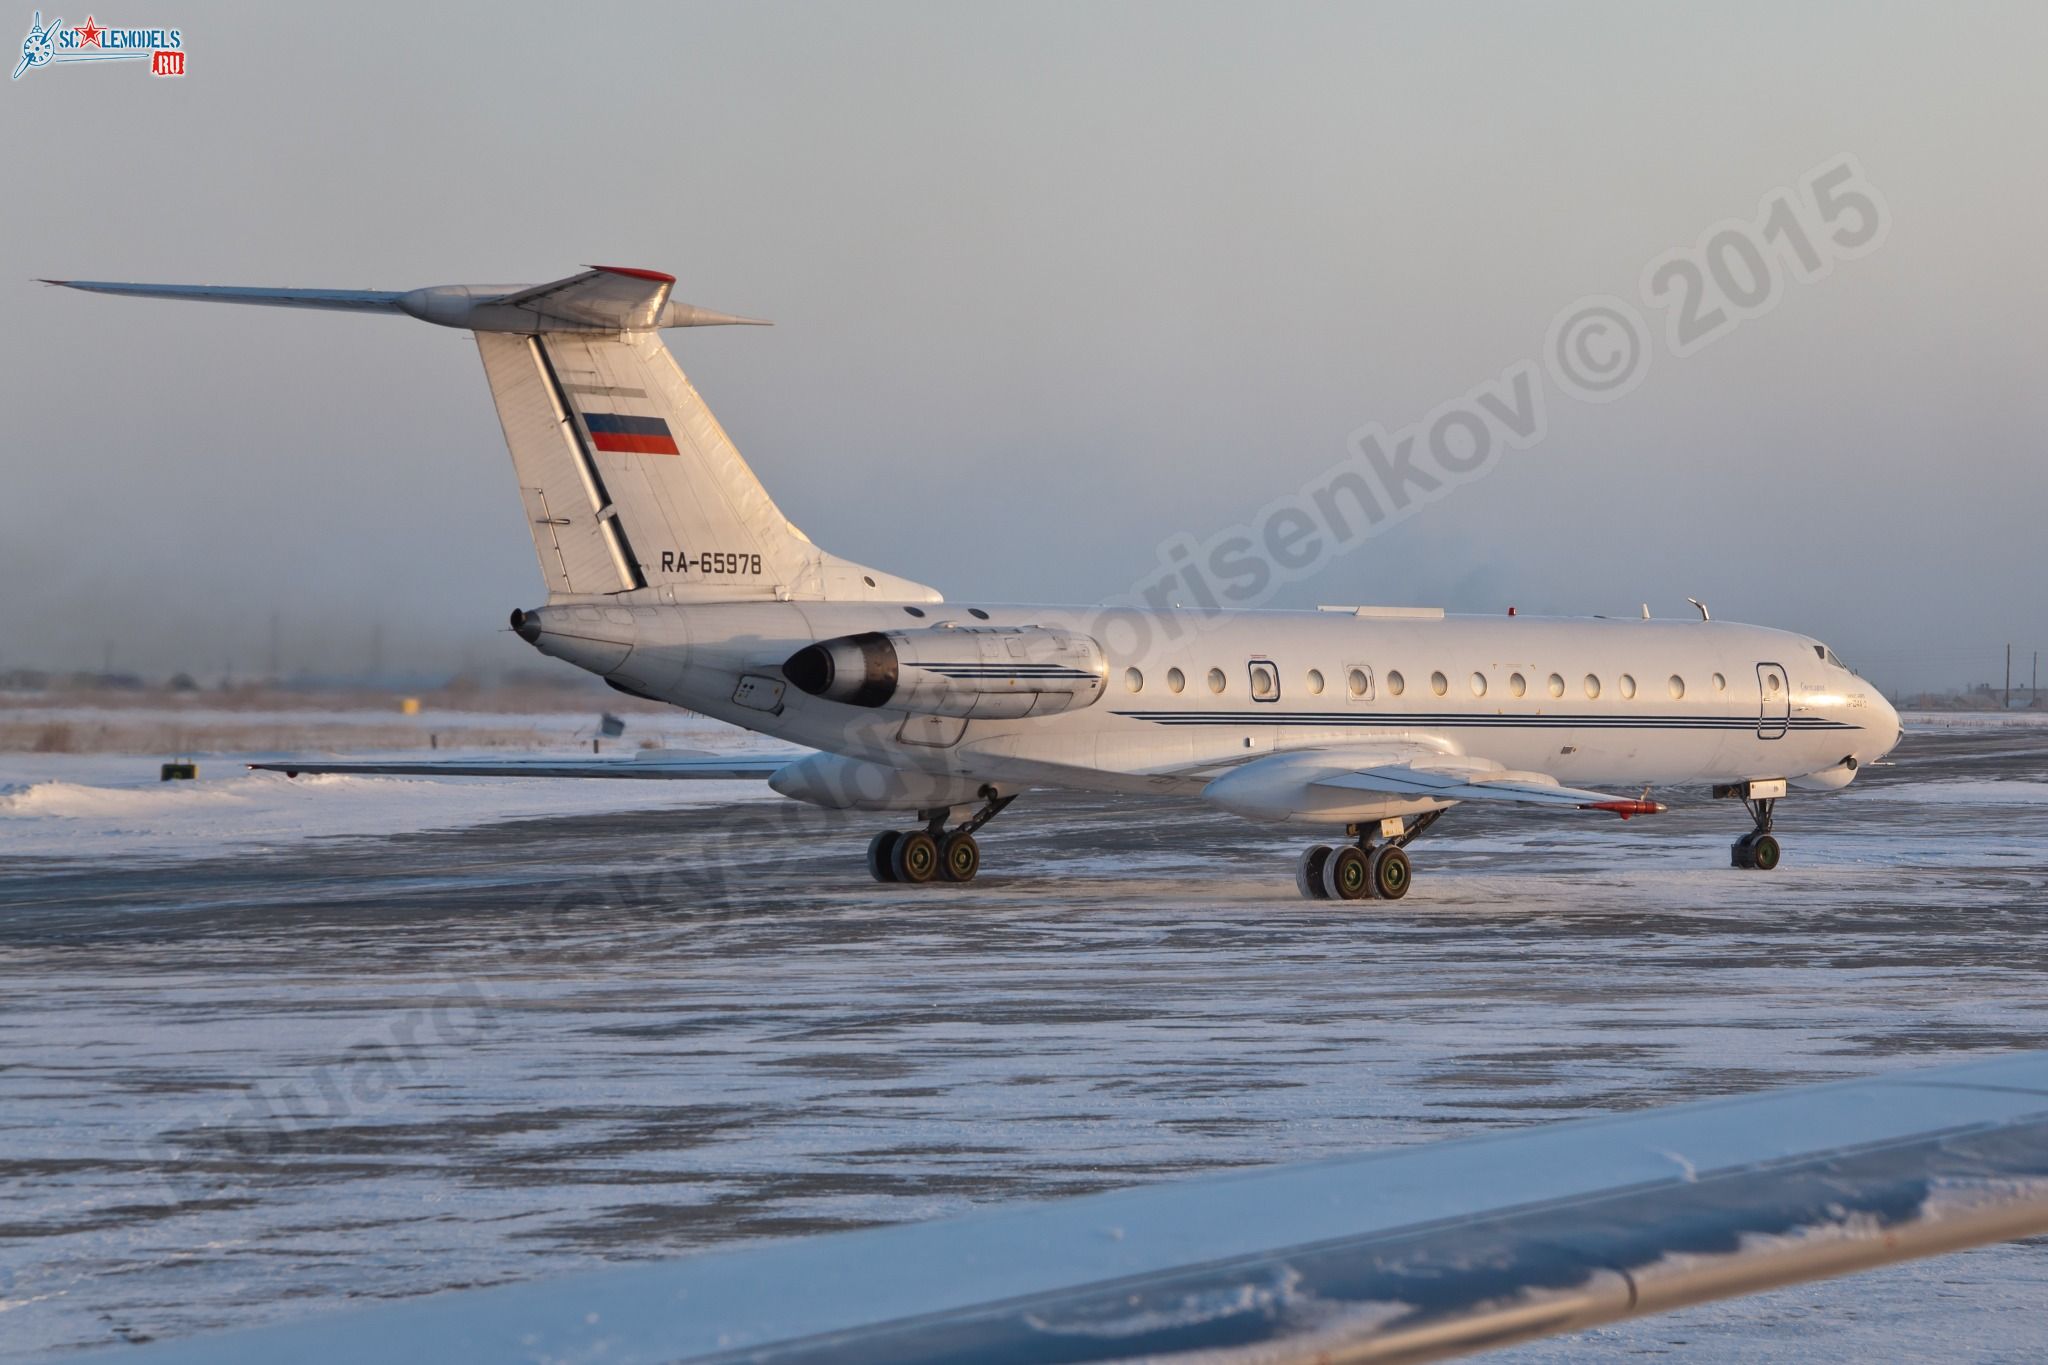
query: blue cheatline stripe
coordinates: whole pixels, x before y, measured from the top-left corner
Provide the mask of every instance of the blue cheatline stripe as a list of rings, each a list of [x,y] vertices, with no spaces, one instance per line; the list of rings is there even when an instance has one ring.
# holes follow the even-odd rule
[[[1650,717],[1560,717],[1330,715],[1277,712],[1238,712],[1194,713],[1117,711],[1117,715],[1162,722],[1228,723],[1250,715],[1271,723],[1328,724],[1340,725],[1435,724],[1462,724],[1508,726],[1550,726],[1555,727],[1664,725],[1742,729],[1756,728],[1758,721],[1737,719]],[[1862,729],[1846,722],[1816,719],[1789,723],[1791,729]],[[1787,725],[1781,721],[1771,721],[1766,725]]]
[[[1001,669],[979,670],[968,670],[945,668],[926,668],[926,671],[948,677],[973,678],[1004,677],[1010,676],[1040,678],[1093,678],[1094,674],[1076,670],[1009,670]]]
[[[970,668],[955,666],[942,666],[920,665],[926,671],[948,677],[969,678],[1017,677],[1082,679],[1097,677],[1093,673],[1082,670],[1062,668],[1008,668],[1004,667]]]
[[[584,413],[587,429],[594,434],[661,436],[672,435],[669,426],[661,417],[643,417],[612,413]]]
[[[1651,728],[1744,731],[1758,728],[1755,722],[1739,723],[1669,720],[1578,720],[1441,718],[1306,717],[1275,713],[1241,713],[1225,716],[1133,715],[1124,711],[1115,714],[1159,724],[1230,725],[1245,723],[1280,725],[1341,727],[1466,726],[1481,728],[1528,728],[1545,729],[1603,728],[1616,729]],[[1816,722],[1811,724],[1782,727],[1805,731],[1859,730],[1863,727],[1836,722]],[[1779,728],[1777,722],[1763,728]]]
[[[1759,728],[1757,719],[1742,717],[1511,716],[1446,714],[1423,714],[1119,711],[1114,715],[1162,724],[1230,726],[1247,724],[1339,727],[1468,726],[1491,728],[1602,728],[1625,729],[1644,728],[1749,731]],[[1776,719],[1762,723],[1766,728],[1782,727],[1799,730],[1862,730],[1860,725],[1823,718],[1798,718],[1788,722]]]

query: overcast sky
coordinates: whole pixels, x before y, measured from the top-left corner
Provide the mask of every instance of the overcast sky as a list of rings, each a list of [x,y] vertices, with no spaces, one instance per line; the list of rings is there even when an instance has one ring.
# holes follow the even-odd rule
[[[1606,405],[1550,401],[1543,439],[1278,598],[1501,610],[1683,614],[1691,594],[1725,617],[1810,631],[1894,690],[1996,676],[2005,641],[2048,648],[2042,517],[2048,504],[2044,6],[1034,6],[238,7],[137,0],[115,18],[184,29],[189,75],[159,80],[128,64],[32,70],[0,92],[12,173],[0,201],[5,406],[0,664],[209,670],[260,666],[271,611],[283,610],[288,663],[333,671],[360,664],[380,619],[387,665],[526,662],[502,620],[542,590],[475,349],[463,334],[398,319],[103,299],[39,287],[34,276],[370,287],[556,278],[592,261],[670,270],[681,300],[775,320],[776,328],[669,333],[680,360],[788,514],[823,546],[969,599],[1091,602],[1129,589],[1176,532],[1204,539],[1337,463],[1365,423],[1397,428],[1541,352],[1551,319],[1586,294],[1640,300],[1643,267],[1847,152],[1890,207],[1888,236],[1689,357],[1658,345],[1641,387]]]

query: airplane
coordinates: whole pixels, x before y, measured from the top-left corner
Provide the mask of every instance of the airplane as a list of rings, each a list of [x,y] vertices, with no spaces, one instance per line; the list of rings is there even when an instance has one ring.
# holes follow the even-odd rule
[[[827,808],[914,814],[919,825],[875,834],[866,861],[875,880],[914,884],[971,882],[980,870],[979,830],[1030,788],[1186,797],[1250,819],[1342,831],[1298,855],[1295,885],[1309,899],[1402,899],[1413,882],[1408,846],[1459,803],[1632,816],[1664,812],[1649,790],[1695,784],[1745,804],[1752,826],[1731,844],[1732,866],[1768,872],[1781,862],[1773,810],[1790,788],[1839,790],[1903,738],[1898,715],[1878,690],[1812,636],[1710,619],[1625,619],[1455,615],[1433,608],[1358,606],[1246,611],[947,602],[937,589],[822,551],[782,514],[661,340],[661,329],[760,323],[674,300],[675,276],[642,268],[595,267],[544,285],[451,285],[396,292],[45,280],[102,294],[395,314],[473,332],[510,453],[546,590],[543,604],[511,612],[511,629],[540,652],[598,675],[614,688],[801,745],[805,757],[287,762],[251,766],[298,772],[766,780],[777,793]]]

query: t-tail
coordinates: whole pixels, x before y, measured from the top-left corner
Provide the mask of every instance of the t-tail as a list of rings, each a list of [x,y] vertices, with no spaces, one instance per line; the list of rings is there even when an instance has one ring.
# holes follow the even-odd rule
[[[347,311],[392,312],[474,333],[519,483],[522,501],[550,599],[634,594],[629,601],[693,603],[762,600],[937,601],[936,590],[823,552],[784,517],[656,333],[664,328],[763,323],[674,301],[670,274],[620,267],[597,267],[563,280],[535,286],[443,286],[396,292],[142,284],[57,280],[45,282],[109,294]]]

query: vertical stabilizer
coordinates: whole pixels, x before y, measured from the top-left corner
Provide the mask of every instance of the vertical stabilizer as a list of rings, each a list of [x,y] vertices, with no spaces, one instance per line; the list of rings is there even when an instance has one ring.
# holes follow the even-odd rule
[[[474,332],[515,470],[542,574],[552,597],[643,592],[656,601],[835,600],[937,601],[931,588],[838,558],[819,549],[784,517],[662,343],[658,329],[755,322],[674,301],[669,274],[600,266],[559,281],[533,286],[443,286],[400,292],[48,281],[99,293],[345,311],[392,312]]]

